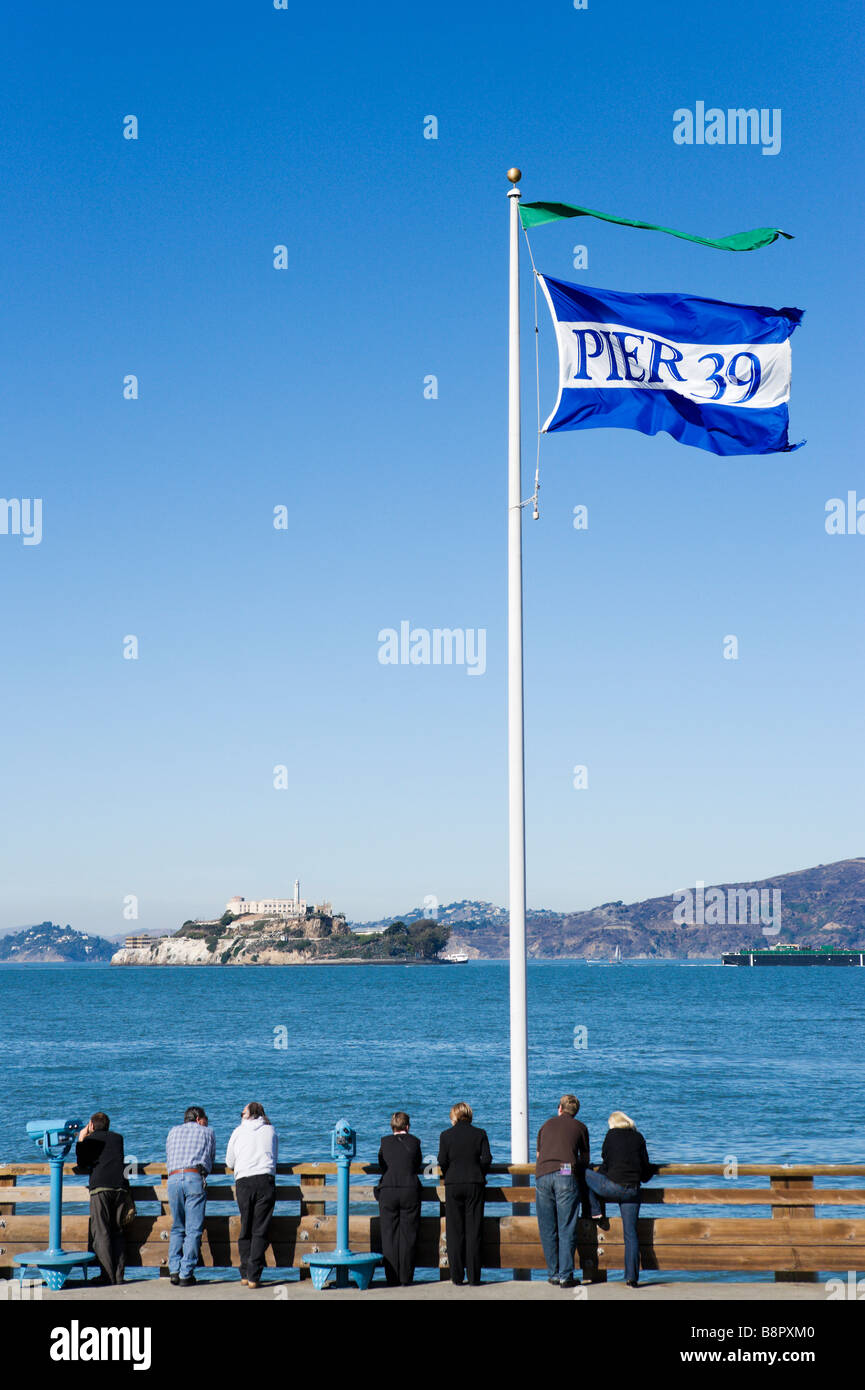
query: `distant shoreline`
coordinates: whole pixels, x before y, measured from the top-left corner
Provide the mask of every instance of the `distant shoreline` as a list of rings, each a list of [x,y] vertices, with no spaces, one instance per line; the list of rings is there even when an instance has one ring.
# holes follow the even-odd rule
[[[272,962],[260,962],[246,961],[236,964],[224,964],[220,962],[122,962],[114,968],[157,968],[161,969],[182,968],[200,968],[204,969],[223,968],[230,970],[249,968],[268,968],[285,969],[332,965],[349,966],[447,966],[455,963],[446,961],[391,958],[360,959],[356,958],[318,958],[302,961]],[[93,962],[92,964],[106,964],[113,965],[113,962]],[[59,964],[64,962],[45,962],[45,964]]]
[[[68,966],[89,969],[105,966],[116,969],[220,969],[235,970],[239,968],[284,969],[335,965],[346,966],[451,966],[463,964],[508,964],[508,957],[472,957],[466,962],[388,958],[361,959],[355,958],[320,958],[304,961],[282,962],[244,962],[240,965],[217,962],[127,962],[116,966],[110,961],[0,961],[0,968]],[[644,956],[626,957],[618,964],[691,964],[696,965],[720,963],[720,954],[702,957],[688,956]],[[615,964],[601,958],[588,958],[582,955],[568,956],[530,957],[527,964],[590,963],[615,969]]]

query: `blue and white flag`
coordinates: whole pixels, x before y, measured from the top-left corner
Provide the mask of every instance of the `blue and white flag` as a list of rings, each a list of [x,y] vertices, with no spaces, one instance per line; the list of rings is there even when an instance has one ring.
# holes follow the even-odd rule
[[[580,286],[538,275],[555,324],[559,357],[559,395],[542,431],[606,427],[635,429],[650,436],[664,430],[677,440],[724,456],[794,450],[788,439],[788,406],[791,377],[790,337],[804,311],[738,305],[681,294],[628,294]]]

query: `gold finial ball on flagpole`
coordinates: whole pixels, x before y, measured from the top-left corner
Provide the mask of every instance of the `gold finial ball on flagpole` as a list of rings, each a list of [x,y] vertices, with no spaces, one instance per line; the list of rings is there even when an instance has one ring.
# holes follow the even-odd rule
[[[512,184],[516,184],[521,179],[522,175],[522,171],[514,166],[507,171],[507,178]]]

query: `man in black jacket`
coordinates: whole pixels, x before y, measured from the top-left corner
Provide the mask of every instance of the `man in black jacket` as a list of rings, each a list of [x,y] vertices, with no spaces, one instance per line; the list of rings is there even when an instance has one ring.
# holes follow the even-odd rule
[[[472,1125],[473,1111],[467,1103],[459,1102],[450,1109],[451,1128],[440,1135],[438,1161],[445,1187],[446,1242],[452,1283],[461,1285],[467,1275],[469,1285],[481,1284],[481,1242],[486,1174],[493,1162],[486,1132]]]
[[[88,1247],[95,1253],[102,1272],[102,1283],[123,1284],[125,1268],[125,1239],[124,1216],[127,1209],[129,1184],[125,1175],[124,1144],[122,1135],[110,1130],[108,1116],[103,1112],[95,1112],[86,1126],[80,1130],[76,1147],[76,1169],[83,1173],[89,1173],[90,1215]]]

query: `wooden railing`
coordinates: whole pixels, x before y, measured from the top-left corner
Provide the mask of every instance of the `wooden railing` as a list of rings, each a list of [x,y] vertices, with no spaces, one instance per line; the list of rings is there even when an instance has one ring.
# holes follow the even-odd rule
[[[777,1280],[814,1280],[818,1272],[865,1272],[865,1189],[840,1185],[815,1186],[815,1179],[841,1181],[865,1177],[865,1165],[740,1164],[735,1181],[724,1180],[715,1185],[660,1186],[671,1178],[725,1179],[726,1169],[720,1164],[666,1163],[641,1193],[639,1232],[643,1269],[666,1271],[744,1273],[772,1272]],[[302,1268],[303,1253],[335,1247],[335,1163],[280,1163],[267,1260],[269,1266]],[[524,1272],[545,1267],[533,1205],[532,1165],[494,1165],[486,1196],[482,1260],[485,1268]],[[11,1277],[13,1255],[47,1246],[47,1164],[0,1164],[0,1276]],[[127,1234],[127,1265],[167,1268],[170,1219],[164,1164],[141,1164],[131,1178],[138,1213]],[[217,1181],[226,1170],[219,1164],[208,1184],[208,1200],[201,1256],[202,1266],[236,1268],[239,1222],[231,1181]],[[579,1222],[577,1256],[583,1275],[603,1281],[608,1271],[622,1268],[624,1251],[618,1207],[610,1203],[608,1230],[587,1219]],[[418,1269],[431,1268],[447,1279],[443,1190],[434,1167],[425,1181],[417,1259]],[[369,1208],[350,1212],[349,1243],[355,1251],[380,1250],[379,1223],[372,1190],[377,1165],[354,1163],[350,1191],[352,1206]],[[67,1164],[64,1185],[63,1245],[66,1250],[87,1249],[88,1227],[86,1181]],[[768,1214],[740,1216],[741,1208],[767,1209]],[[737,1185],[749,1178],[768,1179],[768,1185]],[[835,1216],[836,1208],[853,1208],[854,1215]]]

